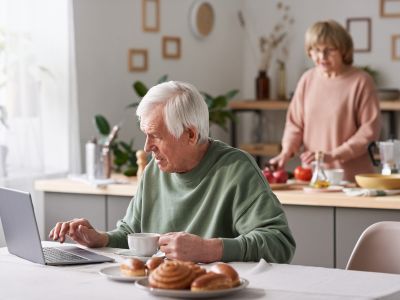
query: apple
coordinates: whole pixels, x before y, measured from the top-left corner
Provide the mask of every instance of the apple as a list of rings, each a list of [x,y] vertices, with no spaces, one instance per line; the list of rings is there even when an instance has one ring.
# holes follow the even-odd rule
[[[282,169],[276,170],[273,169],[268,166],[266,166],[262,171],[263,174],[266,179],[270,184],[279,183],[286,183],[287,179],[288,179],[288,175],[286,171]]]
[[[286,182],[288,179],[288,174],[284,169],[281,169],[274,171],[272,175],[276,180],[277,183],[286,183]]]
[[[294,176],[296,180],[305,181],[310,181],[312,177],[312,169],[308,167],[299,166],[295,168],[294,172]]]

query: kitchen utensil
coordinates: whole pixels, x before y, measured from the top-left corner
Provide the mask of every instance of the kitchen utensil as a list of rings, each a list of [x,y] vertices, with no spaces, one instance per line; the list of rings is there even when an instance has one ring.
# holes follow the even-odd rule
[[[388,175],[392,174],[399,173],[400,167],[400,140],[386,140],[388,141],[374,142],[370,143],[368,147],[368,152],[372,161],[375,166],[381,166],[382,168],[381,173],[384,175]]]

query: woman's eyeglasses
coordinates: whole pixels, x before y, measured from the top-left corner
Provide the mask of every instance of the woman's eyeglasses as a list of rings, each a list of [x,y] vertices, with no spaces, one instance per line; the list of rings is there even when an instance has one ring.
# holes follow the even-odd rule
[[[312,55],[317,56],[321,55],[322,54],[324,56],[330,56],[336,53],[337,51],[337,49],[335,48],[326,48],[322,49],[316,48],[310,48],[312,49],[310,51]]]

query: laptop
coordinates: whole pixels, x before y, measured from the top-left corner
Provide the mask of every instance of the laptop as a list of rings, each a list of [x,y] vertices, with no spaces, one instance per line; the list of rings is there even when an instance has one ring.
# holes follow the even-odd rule
[[[0,188],[0,216],[2,223],[5,239],[9,252],[24,259],[40,264],[51,265],[69,265],[86,264],[108,262],[114,262],[112,258],[95,253],[76,246],[42,247],[42,245],[38,229],[30,193],[21,191],[4,188]]]

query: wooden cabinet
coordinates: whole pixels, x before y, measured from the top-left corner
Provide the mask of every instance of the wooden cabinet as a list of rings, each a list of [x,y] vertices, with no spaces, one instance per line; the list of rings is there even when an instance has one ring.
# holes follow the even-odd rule
[[[290,103],[289,101],[269,100],[254,100],[250,99],[246,100],[230,101],[229,107],[235,115],[236,114],[242,112],[255,112],[260,118],[263,111],[284,111],[288,109]],[[231,122],[231,146],[238,147],[258,157],[258,163],[260,156],[274,156],[280,153],[280,144],[272,143],[262,143],[264,142],[259,140],[252,144],[246,144],[244,145],[237,142],[237,130],[235,122]],[[380,101],[380,105],[381,111],[388,114],[389,128],[389,136],[397,137],[396,112],[400,111],[400,99],[392,101]]]

